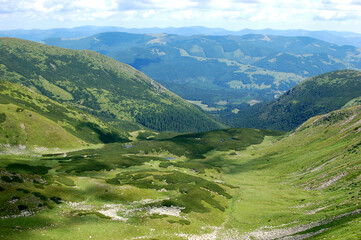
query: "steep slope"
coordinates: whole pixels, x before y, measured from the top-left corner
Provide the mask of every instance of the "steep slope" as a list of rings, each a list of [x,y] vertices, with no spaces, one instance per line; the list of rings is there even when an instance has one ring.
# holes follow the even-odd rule
[[[211,108],[203,108],[212,111],[219,116],[221,112],[216,111],[224,109],[230,110],[241,109],[255,102],[272,100],[298,83],[305,78],[332,71],[344,69],[361,69],[360,49],[352,46],[340,46],[323,41],[308,37],[287,37],[258,34],[252,34],[241,36],[207,36],[203,35],[189,36],[182,36],[162,34],[134,34],[115,32],[107,32],[80,39],[48,39],[44,41],[46,44],[75,49],[89,49],[101,53],[128,64],[143,72],[175,93],[188,100],[199,101]]]
[[[361,97],[361,72],[350,70],[342,70],[319,75],[305,80],[290,90],[285,93],[277,99],[267,103],[256,104],[245,111],[241,111],[237,114],[229,113],[228,116],[232,119],[230,123],[238,126],[258,128],[275,129],[287,131],[294,129],[308,119],[313,116],[327,113],[331,111],[339,109],[355,98]]]
[[[1,133],[0,138],[0,150],[11,153],[26,153],[28,150],[33,151],[47,151],[50,147],[54,152],[54,149],[72,149],[86,146],[85,142],[71,134],[59,125],[37,113],[23,109],[16,105],[10,104],[4,105],[0,103],[0,115],[1,119],[0,128]]]
[[[161,131],[170,130],[182,132],[208,130],[222,127],[222,126],[192,105],[183,100],[140,72],[127,65],[94,52],[69,50],[17,39],[1,38],[0,43],[0,78],[5,81],[20,83],[28,87],[36,90],[56,101],[73,105],[99,117],[116,126],[128,130],[139,128],[139,124],[152,129]]]
[[[58,148],[62,149],[66,148],[83,147],[88,143],[105,143],[119,141],[126,141],[129,135],[123,131],[117,130],[93,116],[75,108],[70,106],[63,105],[26,87],[10,82],[0,81],[0,97],[1,129],[0,142],[3,146],[7,145],[9,147],[17,145],[21,145],[34,149],[34,147]]]
[[[238,182],[250,185],[240,190],[239,202],[234,205],[228,227],[242,229],[247,224],[249,228],[245,234],[240,234],[242,239],[336,239],[360,239],[361,208],[359,204],[361,200],[361,160],[360,156],[361,136],[361,105],[355,107],[339,110],[309,119],[296,130],[279,141],[262,144],[241,154],[248,160],[240,160],[238,172],[224,179],[232,184]]]
[[[361,105],[361,96],[356,98],[355,98],[346,103],[342,108],[346,108],[358,105]]]

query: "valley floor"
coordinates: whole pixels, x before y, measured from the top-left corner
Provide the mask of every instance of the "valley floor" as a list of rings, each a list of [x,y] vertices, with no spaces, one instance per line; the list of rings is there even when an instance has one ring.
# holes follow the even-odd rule
[[[253,138],[245,129],[215,131],[208,134],[182,135],[167,139],[141,140],[126,144],[109,144],[100,149],[89,149],[65,154],[36,156],[1,156],[0,188],[1,196],[0,236],[5,239],[201,239],[361,239],[361,197],[360,108],[352,108],[347,114],[323,116],[312,119],[293,133],[282,136],[278,133],[266,134],[261,138]],[[201,141],[201,145],[210,147],[204,149],[196,144]]]

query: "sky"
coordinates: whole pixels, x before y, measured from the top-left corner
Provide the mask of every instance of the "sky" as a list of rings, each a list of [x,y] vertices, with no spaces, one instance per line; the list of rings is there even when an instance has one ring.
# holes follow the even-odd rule
[[[213,28],[223,28],[236,31],[247,28],[254,29],[262,29],[266,28],[279,29],[333,30],[340,31],[349,31],[361,33],[361,0],[181,0],[47,0],[0,0],[0,30],[19,29],[35,29],[68,28],[87,25],[104,26],[113,26],[131,28],[201,26]]]

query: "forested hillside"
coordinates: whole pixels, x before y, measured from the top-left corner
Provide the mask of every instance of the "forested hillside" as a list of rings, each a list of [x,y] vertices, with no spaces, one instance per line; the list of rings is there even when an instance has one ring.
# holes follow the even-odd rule
[[[336,71],[315,76],[307,79],[285,93],[277,99],[270,102],[257,104],[247,109],[236,114],[229,112],[225,114],[228,118],[229,124],[246,127],[258,128],[275,129],[288,131],[295,128],[311,117],[339,109],[346,105],[346,107],[356,105],[361,94],[361,72],[352,70],[344,70],[342,71]]]
[[[139,129],[139,125],[159,131],[167,130],[184,132],[201,131],[219,128],[223,126],[189,103],[185,101],[142,73],[127,65],[89,50],[81,51],[63,49],[23,40],[6,38],[0,38],[0,77],[2,81],[9,81],[22,84],[43,94],[56,101],[77,107],[102,119],[113,126],[127,131]]]

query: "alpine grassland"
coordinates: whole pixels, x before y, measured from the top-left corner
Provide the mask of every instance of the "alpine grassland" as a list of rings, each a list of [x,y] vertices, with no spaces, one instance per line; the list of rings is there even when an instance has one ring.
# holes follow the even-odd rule
[[[93,144],[127,141],[129,136],[124,130],[117,129],[92,115],[74,107],[61,104],[31,89],[21,85],[4,81],[0,81],[0,104],[1,132],[0,139],[2,145],[0,148],[6,151],[18,151],[26,150],[43,152],[48,150],[52,153],[56,149],[67,149],[87,147]]]
[[[354,106],[311,118],[295,130],[288,132],[239,128],[189,134],[160,133],[144,130],[131,132],[128,142],[109,143],[98,149],[84,149],[77,151],[38,155],[16,155],[2,154],[0,164],[0,234],[3,239],[243,239],[359,239],[361,226],[361,168],[361,106]]]

